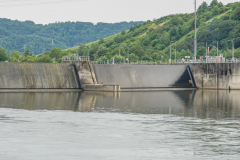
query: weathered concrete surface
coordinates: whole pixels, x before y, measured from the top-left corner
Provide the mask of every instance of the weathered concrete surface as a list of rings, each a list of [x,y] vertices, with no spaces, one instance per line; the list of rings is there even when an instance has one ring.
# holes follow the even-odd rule
[[[209,89],[240,89],[240,63],[190,63],[188,64],[184,63],[180,63],[178,64],[158,64],[161,65],[165,66],[174,65],[180,65],[178,66],[186,65],[190,65],[196,84],[198,88]]]
[[[218,89],[240,89],[240,63],[196,63],[190,65],[192,69],[192,72],[195,78],[196,83],[198,88]]]
[[[95,77],[95,73],[92,66],[91,62],[87,61],[80,61],[76,63],[75,62],[77,73],[78,71],[79,81],[80,79],[81,88],[85,89],[85,85],[92,85],[97,84],[96,78]]]
[[[57,89],[72,88],[79,88],[76,81],[76,76],[78,76],[74,74],[74,68],[69,64],[57,64],[35,63],[28,63],[8,62],[1,62],[0,65],[0,88],[3,89],[39,89],[44,88],[49,89],[53,88]]]
[[[187,66],[181,65],[125,65],[113,65],[105,64],[107,65],[101,64],[93,64],[93,66],[96,76],[97,81],[100,85],[101,83],[106,84],[116,84],[121,86],[121,89],[138,88],[159,88],[163,87],[182,88],[193,88],[191,83],[189,74],[187,70]]]

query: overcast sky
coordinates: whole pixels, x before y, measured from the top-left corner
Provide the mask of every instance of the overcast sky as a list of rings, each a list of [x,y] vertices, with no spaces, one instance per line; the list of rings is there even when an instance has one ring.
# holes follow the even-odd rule
[[[143,21],[150,20],[171,14],[184,13],[189,13],[194,12],[194,0],[0,0],[0,18],[6,18],[14,20],[18,20],[22,21],[29,20],[33,21],[38,24],[43,24],[54,23],[57,21],[63,22],[70,21],[94,22],[92,23],[103,22],[112,23],[124,21]],[[201,0],[197,0],[197,7],[204,1],[210,4],[212,0]],[[236,2],[236,0],[220,0],[224,4]]]

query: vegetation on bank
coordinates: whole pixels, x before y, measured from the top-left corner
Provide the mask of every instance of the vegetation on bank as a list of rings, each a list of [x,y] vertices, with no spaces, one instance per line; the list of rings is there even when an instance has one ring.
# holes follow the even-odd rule
[[[79,46],[63,50],[55,47],[50,51],[38,56],[30,55],[24,53],[20,58],[10,58],[15,56],[12,56],[6,60],[13,61],[30,62],[61,62],[61,57],[78,53],[79,56],[85,56],[90,55],[91,60],[98,61],[105,61],[114,59],[118,61],[124,61],[128,56],[130,61],[143,60],[168,60],[170,53],[170,42],[172,42],[172,59],[174,59],[175,49],[176,44],[177,58],[178,59],[184,58],[186,56],[193,56],[194,44],[194,13],[189,14],[179,14],[166,16],[153,21],[148,21],[142,24],[137,24],[128,30],[124,30],[119,33],[106,38],[102,38],[96,41],[86,44],[80,44]],[[228,41],[240,36],[240,2],[224,5],[216,0],[214,0],[208,5],[205,1],[200,5],[197,11],[197,40],[198,38],[197,57],[206,55],[206,41],[209,48],[209,56],[217,56],[217,43],[218,41],[219,54],[223,54],[227,58],[232,58],[232,42]],[[235,55],[236,58],[240,58],[240,39],[234,39]],[[6,57],[1,59],[1,49],[0,51],[0,61],[5,61]],[[120,56],[119,53],[119,48],[120,50]]]
[[[172,59],[174,59],[175,49],[176,44],[177,55],[177,59],[183,58],[186,56],[193,56],[194,46],[194,13],[191,14],[183,14],[171,15],[152,21],[148,21],[142,24],[136,25],[129,30],[120,33],[107,38],[103,38],[97,41],[85,45],[81,44],[77,47],[67,49],[63,51],[74,53],[78,53],[80,56],[84,55],[84,56],[88,55],[88,49],[91,60],[98,61],[106,61],[114,58],[123,60],[127,58],[128,48],[129,50],[129,60],[152,60],[169,59],[170,51],[170,42],[174,41],[172,44]],[[197,57],[206,55],[206,41],[210,50],[209,55],[212,56],[217,56],[217,43],[218,41],[219,54],[223,54],[226,58],[232,58],[232,43],[228,41],[236,37],[240,37],[240,3],[238,2],[226,5],[225,6],[220,2],[213,0],[209,6],[205,1],[200,5],[197,11],[197,40],[198,38],[197,47]],[[235,39],[235,57],[240,58],[240,39]],[[119,47],[120,49],[121,56],[119,56]]]

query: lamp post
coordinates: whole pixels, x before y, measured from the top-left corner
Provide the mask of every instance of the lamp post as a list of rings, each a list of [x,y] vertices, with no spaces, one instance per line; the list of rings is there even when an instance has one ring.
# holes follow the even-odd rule
[[[232,43],[232,61],[234,61],[234,41],[235,39],[239,39],[240,37],[236,37],[238,38],[233,38],[232,40],[228,40],[226,41],[231,41]]]
[[[175,42],[176,41],[171,41],[170,44],[170,56],[169,63],[171,63],[171,44]],[[175,45],[175,63],[176,61],[176,43]]]

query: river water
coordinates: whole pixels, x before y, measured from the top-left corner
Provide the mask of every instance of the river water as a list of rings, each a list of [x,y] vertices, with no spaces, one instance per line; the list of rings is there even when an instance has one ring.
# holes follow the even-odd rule
[[[176,91],[140,92],[123,92],[119,93],[105,92],[76,92],[54,93],[0,93],[0,160],[65,160],[67,159],[72,160],[138,160],[171,159],[189,160],[196,159],[240,159],[240,91],[213,90],[183,91]]]

